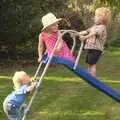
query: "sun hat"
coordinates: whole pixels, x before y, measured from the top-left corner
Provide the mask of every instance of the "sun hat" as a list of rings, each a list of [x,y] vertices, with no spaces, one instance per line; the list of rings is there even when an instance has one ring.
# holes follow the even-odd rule
[[[42,30],[43,30],[54,23],[59,22],[57,21],[63,20],[61,18],[57,19],[55,15],[52,13],[48,13],[42,17],[42,22],[43,26]]]

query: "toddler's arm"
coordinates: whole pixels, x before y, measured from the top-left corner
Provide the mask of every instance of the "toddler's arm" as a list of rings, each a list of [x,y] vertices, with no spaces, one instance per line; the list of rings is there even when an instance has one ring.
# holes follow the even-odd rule
[[[36,85],[37,85],[37,82],[30,82],[32,83],[28,86],[27,91],[28,92],[30,92],[34,90]]]
[[[39,39],[38,48],[38,53],[39,59],[38,57],[38,62],[40,62],[42,58],[43,49],[44,45],[42,40],[41,39],[41,35],[39,35]]]

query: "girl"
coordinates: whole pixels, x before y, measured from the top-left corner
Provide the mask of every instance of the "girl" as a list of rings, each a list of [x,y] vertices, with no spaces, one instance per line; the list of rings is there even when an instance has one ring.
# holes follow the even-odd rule
[[[103,50],[104,50],[104,46],[106,41],[107,34],[106,29],[106,25],[110,22],[111,18],[111,12],[108,8],[102,7],[97,9],[96,8],[94,22],[95,24],[90,28],[85,31],[80,32],[80,38],[83,40],[85,40],[85,44],[84,48],[87,52],[86,58],[86,62],[88,65],[88,70],[94,77],[96,74],[96,64],[98,61],[100,57]]]
[[[62,39],[61,33],[60,32],[58,28],[58,23],[61,19],[62,18],[58,19],[57,19],[55,15],[51,13],[50,13],[46,14],[46,15],[42,17],[42,21],[43,25],[44,26],[40,35],[39,36],[38,52],[39,58],[38,57],[38,62],[40,62],[42,58],[43,50],[44,42],[46,47],[46,52],[48,56],[48,58],[51,54],[55,45],[55,44],[57,40],[57,44],[58,43],[56,48],[54,52],[55,57],[56,56],[63,57],[72,61],[74,61],[73,55],[71,54],[69,49],[67,45]]]
[[[8,118],[8,120],[20,120],[22,116],[22,112],[23,114],[26,107],[24,104],[24,106],[22,105],[25,99],[25,97],[27,94],[28,93],[34,90],[34,89],[37,84],[38,83],[34,82],[31,83],[30,77],[23,71],[18,71],[17,73],[16,71],[13,77],[13,82],[15,90],[16,91],[14,91],[6,97],[3,103],[3,108],[5,113]]]

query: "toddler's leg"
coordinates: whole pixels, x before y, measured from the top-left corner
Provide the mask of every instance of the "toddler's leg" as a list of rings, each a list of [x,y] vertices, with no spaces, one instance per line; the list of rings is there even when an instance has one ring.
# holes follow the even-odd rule
[[[18,108],[15,108],[15,106],[13,104],[4,102],[3,104],[3,108],[6,115],[8,119],[9,120],[20,120],[20,116],[19,113]]]
[[[20,118],[22,118],[26,110],[27,106],[27,104],[22,104],[20,108]]]

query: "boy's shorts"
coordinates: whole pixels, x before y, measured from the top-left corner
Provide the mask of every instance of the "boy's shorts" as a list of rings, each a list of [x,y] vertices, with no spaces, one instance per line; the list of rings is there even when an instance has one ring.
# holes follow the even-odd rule
[[[93,65],[97,63],[100,58],[100,57],[102,53],[102,51],[93,49],[89,49],[85,51],[88,52],[86,54],[86,58],[85,62],[90,65]]]

